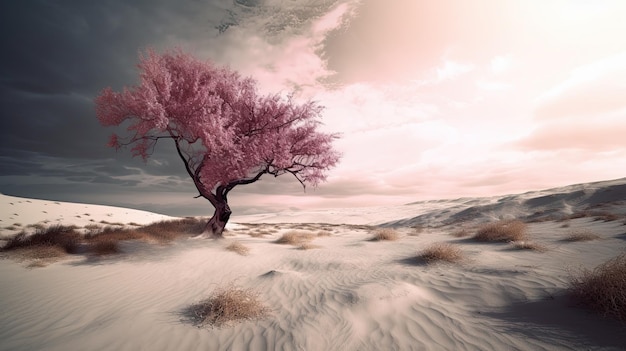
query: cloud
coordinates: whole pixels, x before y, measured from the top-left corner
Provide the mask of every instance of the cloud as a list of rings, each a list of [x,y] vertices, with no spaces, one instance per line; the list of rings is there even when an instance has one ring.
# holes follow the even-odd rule
[[[535,101],[534,117],[536,124],[533,132],[525,138],[519,141],[518,145],[525,150],[560,150],[570,149],[603,152],[626,149],[626,145],[623,141],[626,130],[626,83],[626,52],[621,52],[575,68],[569,72],[568,77],[542,93]]]
[[[502,91],[512,89],[513,85],[509,83],[499,81],[487,80],[483,80],[481,79],[476,81],[476,87],[483,90],[490,91]]]
[[[493,74],[501,74],[511,69],[513,62],[511,55],[498,55],[491,59],[490,64],[490,69]]]
[[[317,1],[308,1],[302,0],[293,2],[268,3],[257,3],[249,8],[237,11],[238,25],[229,28],[217,38],[212,39],[204,49],[200,50],[201,55],[222,64],[226,64],[244,74],[254,77],[259,83],[263,91],[274,93],[278,91],[287,92],[318,87],[322,80],[327,79],[335,73],[326,67],[326,63],[320,55],[323,40],[328,33],[345,23],[350,17],[357,1],[353,0]]]
[[[446,59],[441,66],[435,68],[436,75],[437,77],[437,81],[442,81],[455,78],[465,73],[471,72],[474,68],[474,65],[470,64],[462,63]]]
[[[576,120],[566,123],[546,123],[537,128],[530,136],[521,140],[518,145],[525,150],[548,150],[575,149],[589,151],[600,152],[616,150],[626,150],[626,145],[623,138],[626,134],[626,121],[623,119],[609,121],[601,119],[587,120]]]
[[[599,115],[626,109],[626,66],[626,52],[622,52],[573,69],[567,78],[541,95],[536,101],[535,117],[539,120],[543,120],[584,116],[588,118],[595,118]]]

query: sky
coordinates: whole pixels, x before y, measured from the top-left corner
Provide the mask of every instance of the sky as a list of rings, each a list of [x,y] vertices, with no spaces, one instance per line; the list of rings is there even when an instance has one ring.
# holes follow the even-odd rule
[[[228,198],[235,215],[275,211],[403,204],[423,200],[500,195],[626,177],[626,28],[626,2],[619,0],[472,0],[392,0],[113,0],[96,2],[77,0],[33,0],[25,1],[0,1],[0,134],[0,192],[6,195],[131,207],[173,215],[208,215],[213,212],[208,201],[199,199],[172,146],[161,142],[148,162],[130,157],[130,152],[105,147],[113,128],[102,128],[96,119],[93,100],[105,86],[118,90],[137,83],[137,54],[148,47],[159,51],[180,48],[204,60],[209,60],[255,78],[263,93],[293,94],[300,100],[314,99],[324,106],[322,130],[342,134],[334,145],[343,155],[339,165],[328,173],[328,181],[305,191],[295,179],[266,177],[253,184],[237,187]]]

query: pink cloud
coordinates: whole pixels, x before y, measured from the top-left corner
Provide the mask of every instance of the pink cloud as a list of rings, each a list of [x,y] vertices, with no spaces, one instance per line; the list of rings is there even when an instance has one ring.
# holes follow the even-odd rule
[[[585,116],[592,118],[605,113],[626,109],[626,51],[573,69],[566,79],[550,89],[539,97],[535,114],[538,119],[551,119],[568,117]]]

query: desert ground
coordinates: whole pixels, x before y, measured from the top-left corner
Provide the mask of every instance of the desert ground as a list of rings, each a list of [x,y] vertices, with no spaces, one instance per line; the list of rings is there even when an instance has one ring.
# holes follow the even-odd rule
[[[180,219],[131,209],[0,196],[0,311],[0,350],[626,350],[626,322],[618,316],[624,316],[624,307],[601,311],[585,305],[573,287],[597,267],[626,253],[626,178],[506,196],[416,202],[399,206],[274,213],[232,217],[223,240],[215,240],[197,235],[197,227],[205,219],[184,219],[185,225],[148,225],[155,222]],[[244,309],[260,308],[243,320],[228,320],[225,309],[212,314],[201,309],[221,292],[243,292]],[[600,284],[624,284],[624,275]],[[46,240],[29,239],[47,233]]]

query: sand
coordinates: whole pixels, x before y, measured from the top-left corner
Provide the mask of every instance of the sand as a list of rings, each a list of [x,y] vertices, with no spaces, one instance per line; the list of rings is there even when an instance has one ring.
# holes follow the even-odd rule
[[[76,255],[40,268],[27,268],[27,263],[10,259],[0,260],[0,350],[421,350],[626,350],[626,325],[575,305],[567,293],[569,277],[581,268],[591,268],[626,251],[625,199],[620,194],[626,179],[495,198],[445,200],[382,208],[333,210],[234,217],[225,240],[190,238],[163,245],[127,242],[123,246],[124,253],[97,259]],[[230,284],[256,290],[271,312],[266,318],[218,328],[197,328],[184,313],[185,308],[208,296],[213,290]],[[463,228],[470,234],[478,225],[500,218],[521,218],[527,221],[530,241],[543,245],[547,251],[517,250],[509,243],[483,243],[451,235]],[[131,222],[152,219],[149,214],[108,207],[105,212],[86,205],[47,202],[45,208],[64,208],[63,217],[78,224],[83,218],[74,217],[88,212],[92,221]],[[12,226],[18,217],[22,227],[60,218],[58,213],[46,219],[39,215],[46,202],[2,196],[2,226]],[[414,258],[429,245],[444,242],[460,247],[465,258],[461,263],[424,264]],[[311,249],[301,250],[296,246],[274,243],[284,232],[295,231],[312,234]],[[370,241],[376,228],[371,225],[395,228],[400,238],[394,241]],[[591,231],[600,239],[575,243],[564,240],[571,232]],[[250,249],[245,257],[224,248],[236,240]],[[12,235],[16,229],[2,229],[4,236]],[[612,212],[616,218],[597,219]]]

